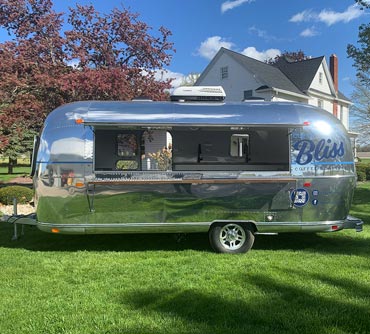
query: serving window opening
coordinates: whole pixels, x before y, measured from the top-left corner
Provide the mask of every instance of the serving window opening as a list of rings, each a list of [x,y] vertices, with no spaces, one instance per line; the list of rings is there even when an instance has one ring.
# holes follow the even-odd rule
[[[173,129],[172,133],[173,137],[173,169],[177,171],[183,170],[216,171],[238,170],[243,171],[253,170],[260,171],[289,171],[289,154],[290,150],[289,141],[289,132],[287,128],[257,128],[251,128],[238,130],[222,128],[181,128]]]
[[[169,131],[165,130],[131,130],[109,129],[95,129],[95,170],[100,171],[167,171],[172,169],[172,137]]]
[[[95,170],[102,171],[226,171],[289,171],[289,158],[290,154],[289,137],[289,128],[256,127],[243,129],[217,128],[203,128],[175,127],[170,130],[164,129],[143,129],[137,130],[117,129],[95,129]]]

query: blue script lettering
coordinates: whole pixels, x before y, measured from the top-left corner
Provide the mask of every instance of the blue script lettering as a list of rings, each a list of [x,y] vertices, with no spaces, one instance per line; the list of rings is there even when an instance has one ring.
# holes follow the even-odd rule
[[[322,139],[316,144],[311,140],[306,139],[296,142],[293,146],[295,150],[299,151],[296,159],[296,163],[300,165],[304,165],[310,163],[314,158],[317,162],[325,159],[340,157],[344,155],[344,142],[336,143],[332,143],[332,139]]]

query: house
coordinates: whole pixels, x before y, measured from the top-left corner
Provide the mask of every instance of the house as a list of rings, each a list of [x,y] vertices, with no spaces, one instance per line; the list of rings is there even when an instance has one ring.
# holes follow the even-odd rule
[[[338,90],[338,59],[334,54],[330,58],[330,66],[329,68],[324,56],[300,61],[290,61],[282,57],[276,64],[272,65],[251,58],[225,48],[221,48],[200,76],[195,85],[199,86],[218,85],[222,86],[226,93],[226,101],[260,100],[273,101],[289,101],[305,103],[323,108],[341,120],[348,131],[349,125],[349,107],[352,102]]]

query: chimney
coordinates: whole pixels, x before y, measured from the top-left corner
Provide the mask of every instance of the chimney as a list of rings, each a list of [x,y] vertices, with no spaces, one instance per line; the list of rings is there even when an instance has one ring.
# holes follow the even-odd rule
[[[337,91],[338,93],[338,59],[336,55],[334,54],[333,53],[330,57],[330,71],[333,81],[336,93]]]
[[[334,54],[333,53],[330,57],[330,71],[333,81],[335,90],[335,94],[339,93],[338,92],[338,59],[336,55]],[[333,115],[337,117],[338,115],[338,104],[337,100],[334,100],[333,105]]]

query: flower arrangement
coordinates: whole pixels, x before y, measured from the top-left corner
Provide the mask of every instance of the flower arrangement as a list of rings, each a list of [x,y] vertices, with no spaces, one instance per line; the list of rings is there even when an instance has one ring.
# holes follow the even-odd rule
[[[160,150],[155,153],[148,153],[148,156],[152,159],[156,161],[158,168],[158,169],[163,171],[171,169],[172,163],[172,146],[169,145],[169,147],[164,147]]]

